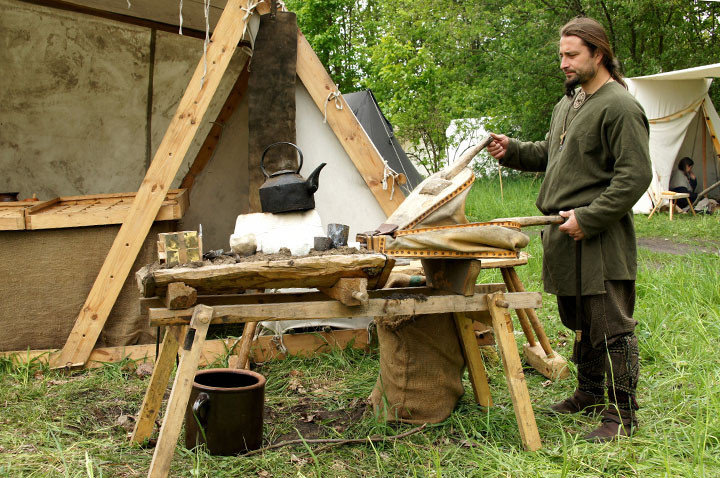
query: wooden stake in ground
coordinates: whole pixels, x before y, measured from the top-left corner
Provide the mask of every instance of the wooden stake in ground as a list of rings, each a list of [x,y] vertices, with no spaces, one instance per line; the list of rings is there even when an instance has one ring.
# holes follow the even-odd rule
[[[502,168],[500,164],[498,164],[498,170],[500,187],[501,197],[501,201],[504,201],[503,187],[502,172]]]
[[[56,368],[66,367],[73,368],[83,366],[88,359],[102,329],[173,180],[184,158],[244,31],[246,0],[228,0],[209,43],[205,59],[201,59],[140,187],[131,207],[69,336],[59,356],[55,357],[52,364]]]

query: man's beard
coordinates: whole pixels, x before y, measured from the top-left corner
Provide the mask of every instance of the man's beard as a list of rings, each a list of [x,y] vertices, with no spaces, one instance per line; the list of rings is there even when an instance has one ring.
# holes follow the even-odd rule
[[[578,85],[582,85],[591,80],[596,76],[597,72],[597,68],[593,65],[587,70],[575,70],[575,76],[571,78],[566,78],[564,82],[565,89],[565,93],[568,98],[572,98]]]

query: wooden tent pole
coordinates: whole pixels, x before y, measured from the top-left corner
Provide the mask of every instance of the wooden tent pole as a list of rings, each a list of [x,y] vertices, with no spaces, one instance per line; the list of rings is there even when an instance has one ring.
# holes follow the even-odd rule
[[[702,114],[703,119],[702,124],[703,137],[702,142],[702,152],[703,174],[703,189],[707,189],[707,149],[706,145],[707,139],[707,122],[705,119],[706,116],[705,111],[705,103],[703,100],[703,105],[699,112]]]
[[[83,366],[87,361],[122,287],[195,135],[245,29],[245,10],[248,0],[228,0],[207,48],[206,57],[200,60],[174,116],[135,197],[131,207],[117,235],[92,288],[78,316],[66,343],[58,356],[52,358],[52,366],[56,368],[66,367],[73,368]]]

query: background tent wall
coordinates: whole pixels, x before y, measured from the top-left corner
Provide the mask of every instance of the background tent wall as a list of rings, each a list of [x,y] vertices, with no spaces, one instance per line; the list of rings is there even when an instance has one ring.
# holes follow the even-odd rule
[[[21,191],[21,198],[37,193],[40,198],[137,190],[202,53],[202,40],[77,13],[9,0],[0,0],[0,41],[9,47],[0,50],[3,73],[0,77],[0,166],[3,172],[0,182],[1,191]],[[321,175],[317,203],[323,222],[350,222],[353,234],[377,227],[386,216],[311,99],[301,82],[297,82],[298,142],[305,155],[304,174],[321,161],[330,163]],[[193,230],[202,222],[206,249],[227,248],[236,215],[247,212],[247,103],[243,100],[225,126],[213,158],[197,179],[190,196],[191,205],[179,227]],[[177,187],[191,164],[241,70],[243,59],[239,51],[234,57],[171,188]]]

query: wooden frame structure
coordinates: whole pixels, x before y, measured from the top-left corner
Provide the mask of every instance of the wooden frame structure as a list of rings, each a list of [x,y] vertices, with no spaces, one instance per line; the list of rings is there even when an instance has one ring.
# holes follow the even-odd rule
[[[297,294],[257,294],[254,300],[211,306],[201,304],[185,309],[149,308],[150,325],[167,327],[159,357],[140,409],[131,441],[141,443],[150,438],[160,410],[177,354],[180,358],[148,475],[150,477],[168,477],[173,455],[180,435],[193,381],[209,325],[222,324],[253,323],[262,320],[301,320],[306,318],[327,319],[358,316],[415,315],[452,312],[458,335],[469,371],[470,379],[476,401],[480,406],[493,406],[486,373],[473,328],[473,320],[478,320],[493,328],[500,354],[523,446],[530,451],[539,450],[541,443],[518,351],[509,310],[531,310],[541,305],[541,295],[534,292],[504,292],[504,284],[486,284],[471,287],[470,293],[460,294],[429,287],[368,291],[368,303],[350,307],[337,300],[313,296],[313,300],[298,300]],[[464,267],[475,261],[451,260],[440,265],[446,276],[465,276],[461,283],[474,283],[481,267]]]
[[[128,213],[68,337],[64,347],[50,358],[53,368],[77,368],[85,366],[134,261],[170,186],[173,181],[232,57],[245,32],[248,15],[248,0],[228,0],[216,25],[207,49],[206,58],[201,60],[193,75],[142,182]],[[378,152],[341,96],[343,109],[328,108],[326,120],[385,213],[390,214],[404,200],[401,194],[391,195],[391,191],[382,189],[384,165]],[[318,108],[323,112],[327,97],[338,90],[304,36],[299,31],[297,73]],[[268,13],[270,8],[267,3],[261,2],[254,8],[260,13]],[[191,184],[194,176],[202,166],[202,158],[186,181]],[[241,80],[233,92],[235,99],[243,94]]]

